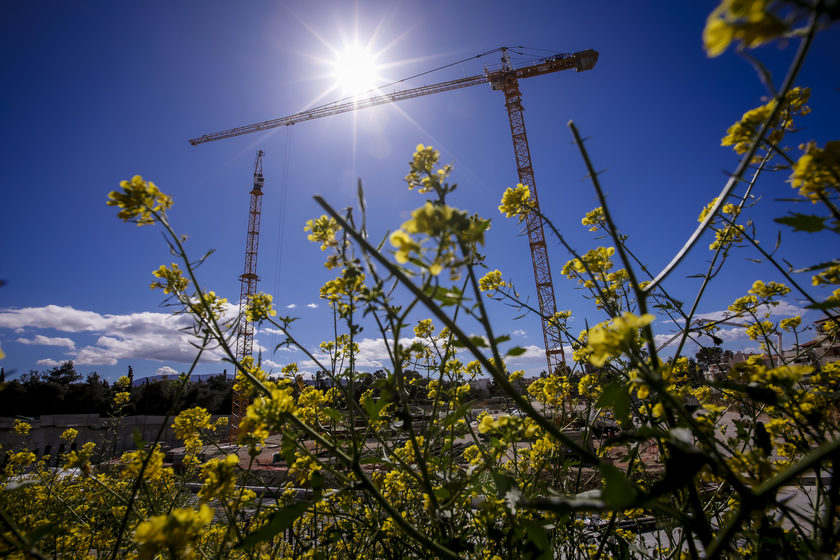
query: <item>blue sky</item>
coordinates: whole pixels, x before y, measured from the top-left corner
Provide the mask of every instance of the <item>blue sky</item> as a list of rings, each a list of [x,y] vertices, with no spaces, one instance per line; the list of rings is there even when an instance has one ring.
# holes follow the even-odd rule
[[[720,189],[737,158],[718,143],[728,127],[767,94],[748,62],[731,52],[709,60],[702,49],[701,30],[714,2],[423,2],[59,2],[11,0],[0,4],[0,176],[4,197],[0,242],[0,341],[6,373],[45,369],[71,358],[81,373],[96,371],[112,379],[132,365],[138,377],[184,370],[193,353],[156,292],[150,291],[151,271],[172,260],[157,229],[123,224],[104,200],[120,181],[141,173],[174,198],[171,220],[195,257],[216,249],[199,271],[205,286],[236,302],[242,270],[250,184],[256,150],[265,150],[265,191],[259,263],[260,289],[273,294],[282,312],[298,316],[295,332],[312,347],[329,337],[331,314],[317,292],[328,276],[320,250],[304,238],[304,221],[321,213],[311,195],[322,194],[338,208],[354,203],[357,178],[364,181],[374,236],[396,228],[424,200],[401,181],[416,143],[440,148],[442,161],[455,163],[454,180],[460,185],[452,204],[494,219],[486,251],[490,268],[499,268],[534,302],[530,257],[516,224],[499,217],[496,207],[503,191],[518,182],[502,93],[478,86],[194,147],[186,140],[202,134],[283,116],[345,95],[335,87],[331,61],[355,41],[379,53],[383,83],[416,74],[504,45],[529,47],[515,61],[591,48],[601,52],[596,69],[586,73],[563,72],[521,82],[527,129],[541,205],[579,251],[596,244],[579,219],[597,205],[566,123],[573,119],[586,137],[615,216],[637,254],[655,270],[664,266],[694,229],[699,211]],[[802,120],[798,138],[790,143],[835,140],[840,102],[837,28],[820,35],[797,83],[812,87],[812,115]],[[746,260],[758,256],[746,251],[730,261],[699,311],[712,314],[746,291],[755,279],[779,279],[769,267]],[[530,350],[516,365],[535,375],[545,365],[539,321],[498,305],[493,312],[499,328]],[[574,310],[573,330],[603,319],[558,272],[568,256],[553,242],[549,249],[559,308]],[[751,211],[762,238],[773,245],[778,228],[769,220],[785,212],[779,199],[791,194],[783,173],[760,184],[761,201]],[[784,232],[782,252],[796,267],[834,256],[831,241]],[[685,277],[702,271],[709,254],[703,243],[669,280],[668,288],[690,301],[698,281]],[[413,87],[475,74],[499,62],[498,53],[403,84]],[[780,81],[796,45],[773,45],[755,51]],[[375,370],[384,356],[369,335],[362,363]],[[300,358],[300,354],[284,352],[263,355],[273,368]],[[748,348],[754,344],[736,330],[726,333],[727,348]],[[197,368],[203,374],[228,367],[210,357]],[[263,330],[256,339],[266,349],[280,341],[278,336]],[[779,310],[794,314],[802,303],[793,297]],[[672,327],[657,322],[656,331],[665,336]]]

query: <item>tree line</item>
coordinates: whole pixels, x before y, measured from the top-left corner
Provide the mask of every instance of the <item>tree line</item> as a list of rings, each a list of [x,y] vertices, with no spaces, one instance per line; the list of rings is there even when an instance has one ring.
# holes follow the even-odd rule
[[[19,416],[32,417],[55,414],[98,414],[104,417],[111,412],[114,395],[121,390],[94,371],[84,378],[76,371],[72,360],[42,372],[32,371],[10,381],[0,378],[0,415],[11,417]],[[131,400],[122,411],[125,415],[163,415],[173,410],[177,411],[197,406],[201,406],[213,414],[229,414],[231,409],[233,380],[222,374],[202,380],[189,380],[178,396],[179,381],[177,377],[151,380],[141,379],[135,381],[132,369],[129,365],[128,377],[131,381]]]

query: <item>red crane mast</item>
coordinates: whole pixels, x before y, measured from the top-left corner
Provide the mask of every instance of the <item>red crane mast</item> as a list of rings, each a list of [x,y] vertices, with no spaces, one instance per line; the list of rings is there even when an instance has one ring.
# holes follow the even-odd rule
[[[252,322],[248,320],[245,310],[252,296],[256,294],[257,283],[259,278],[257,274],[257,263],[261,210],[264,180],[262,163],[264,151],[258,150],[255,165],[253,187],[250,193],[249,216],[246,243],[244,271],[240,278],[241,284],[239,318],[235,355],[238,363],[242,362],[243,358],[253,356],[253,343],[254,327]],[[232,401],[232,412],[230,424],[230,441],[235,442],[238,436],[239,424],[245,413],[249,402],[240,392],[234,391]]]
[[[295,124],[301,122],[436,93],[477,85],[490,83],[492,89],[503,91],[508,113],[519,179],[521,183],[530,186],[533,211],[528,214],[525,221],[528,235],[545,344],[548,372],[553,373],[565,365],[565,360],[560,329],[550,321],[556,311],[556,303],[541,215],[524,121],[524,114],[518,82],[520,78],[527,78],[565,70],[585,71],[594,68],[600,54],[592,49],[571,53],[556,54],[518,68],[512,67],[506,48],[502,47],[503,65],[500,70],[487,71],[483,74],[411,89],[353,99],[349,101],[333,103],[299,112],[292,115],[204,135],[188,141],[194,145]]]

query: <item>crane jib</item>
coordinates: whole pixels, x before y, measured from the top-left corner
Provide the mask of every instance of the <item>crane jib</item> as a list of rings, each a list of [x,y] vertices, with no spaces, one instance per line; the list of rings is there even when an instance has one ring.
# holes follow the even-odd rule
[[[513,76],[517,79],[531,77],[564,70],[584,71],[593,68],[598,58],[598,52],[590,49],[572,54],[565,53],[551,56],[522,67],[492,72],[391,93],[379,94],[367,97],[354,99],[343,103],[334,103],[303,111],[288,116],[208,134],[189,140],[190,145],[196,145],[218,140],[295,124],[301,122],[422,96],[486,83],[490,83],[492,88],[496,90],[502,89],[505,77]]]

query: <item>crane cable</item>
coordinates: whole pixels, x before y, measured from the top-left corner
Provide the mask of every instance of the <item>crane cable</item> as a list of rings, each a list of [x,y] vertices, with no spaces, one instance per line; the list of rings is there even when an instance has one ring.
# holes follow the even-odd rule
[[[286,127],[287,134],[285,139],[281,161],[281,166],[282,170],[278,186],[279,198],[279,207],[277,223],[277,232],[275,248],[275,263],[273,287],[271,292],[274,296],[276,305],[280,305],[279,299],[281,274],[283,270],[282,263],[284,234],[286,218],[287,198],[287,188],[290,164],[291,160],[290,156],[291,150],[293,127]],[[278,332],[272,330],[271,337],[271,342],[270,355],[273,356],[278,343]]]
[[[448,68],[488,55],[498,52],[500,52],[504,49],[516,49],[527,48],[522,46],[515,47],[501,47],[494,49],[451,63],[429,70],[400,79],[377,87],[369,90],[351,95],[334,101],[315,108],[313,109],[320,109],[329,107],[338,104],[343,103],[356,98],[380,91],[385,88],[391,87],[401,83],[439,71]]]

